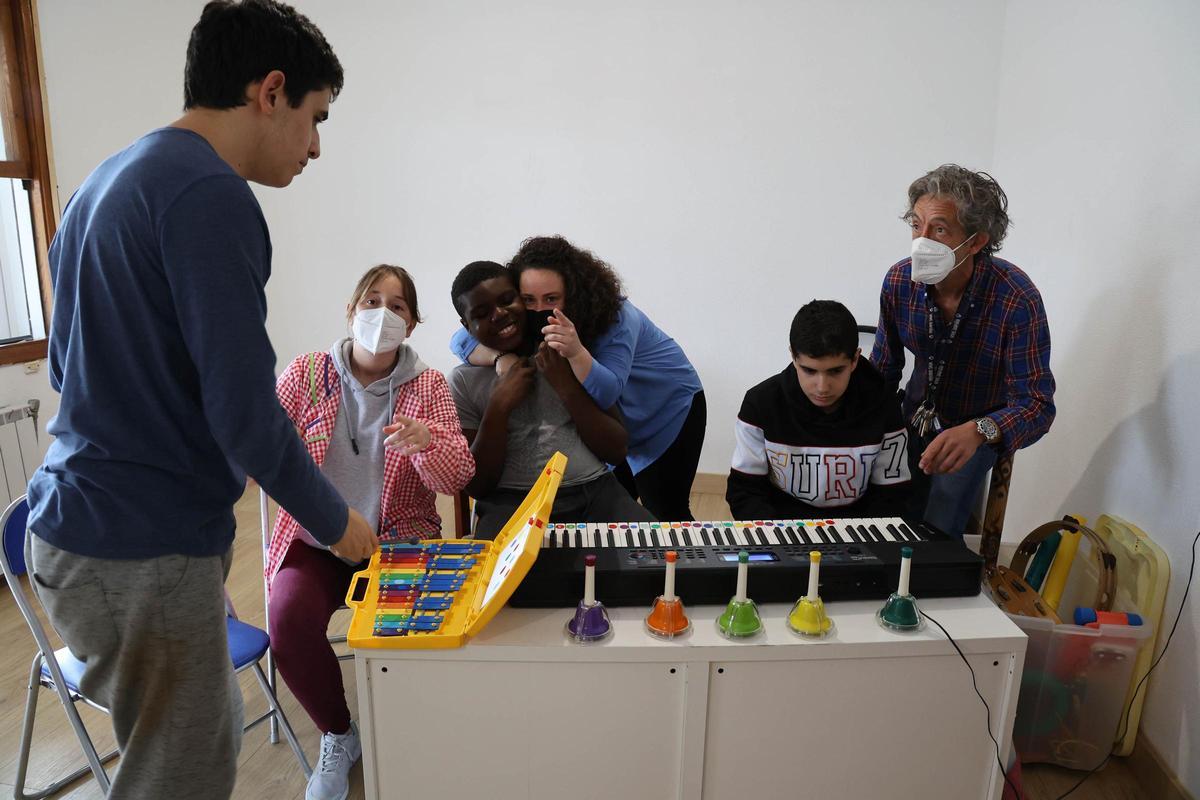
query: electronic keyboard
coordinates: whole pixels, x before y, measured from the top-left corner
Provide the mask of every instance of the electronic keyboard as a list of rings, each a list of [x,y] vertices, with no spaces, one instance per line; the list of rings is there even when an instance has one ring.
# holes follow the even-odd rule
[[[662,591],[666,551],[676,551],[676,592],[686,604],[725,604],[734,594],[738,551],[746,550],[750,558],[749,596],[757,602],[793,602],[806,592],[811,550],[821,551],[819,594],[824,601],[874,599],[882,601],[897,589],[902,546],[913,550],[909,591],[916,597],[974,596],[980,592],[983,560],[959,541],[922,522],[895,518],[711,522],[662,522],[554,523],[547,525],[537,559],[509,602],[515,607],[570,607],[576,605],[583,593],[584,555],[596,554],[596,598],[610,606],[649,606]]]

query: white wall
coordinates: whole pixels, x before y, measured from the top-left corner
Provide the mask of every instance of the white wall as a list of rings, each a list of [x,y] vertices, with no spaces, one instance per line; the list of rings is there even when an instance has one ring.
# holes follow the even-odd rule
[[[429,322],[416,343],[431,364],[452,366],[442,341],[456,324],[447,291],[456,269],[474,259],[506,260],[526,235],[559,232],[594,250],[622,273],[632,298],[685,347],[708,386],[710,428],[701,469],[724,473],[732,448],[732,420],[744,390],[785,364],[787,326],[798,305],[815,296],[842,296],[864,318],[874,320],[881,270],[907,252],[907,236],[899,221],[907,179],[942,157],[978,163],[990,155],[1000,42],[950,44],[951,55],[965,66],[942,85],[966,113],[988,122],[966,133],[949,127],[939,98],[911,89],[912,78],[895,61],[893,41],[917,33],[919,20],[891,3],[866,4],[860,14],[838,13],[826,4],[773,3],[751,13],[726,3],[620,3],[585,7],[548,3],[376,4],[353,15],[332,13],[318,3],[309,9],[342,54],[348,78],[324,138],[326,153],[301,190],[263,194],[276,231],[277,275],[304,275],[304,281],[274,283],[272,332],[282,354],[326,344],[339,330],[336,309],[360,270],[377,260],[392,259],[415,270]],[[984,4],[964,13],[971,26],[999,27],[1001,8]],[[956,3],[930,9],[948,15]]]
[[[525,235],[559,232],[605,257],[624,276],[632,299],[684,345],[705,381],[711,411],[702,471],[724,472],[732,449],[731,422],[743,391],[784,364],[787,326],[796,307],[812,297],[841,297],[863,321],[874,320],[879,282],[885,267],[908,253],[908,234],[899,221],[908,181],[944,160],[992,171],[1009,191],[1015,226],[1002,254],[1024,267],[1043,291],[1052,326],[1060,418],[1046,440],[1018,457],[1009,515],[1010,537],[1064,511],[1118,513],[1141,525],[1169,550],[1177,575],[1187,570],[1186,536],[1200,521],[1190,489],[1196,485],[1197,324],[1184,258],[1199,215],[1197,14],[1188,0],[1122,4],[1010,2],[692,2],[569,4],[545,2],[308,2],[301,6],[325,31],[347,68],[347,86],[323,132],[324,156],[288,191],[260,191],[276,244],[269,327],[281,359],[328,343],[340,333],[345,296],[363,268],[386,259],[415,272],[427,322],[414,341],[431,365],[451,367],[444,342],[456,323],[447,297],[451,276],[467,260],[508,258]],[[40,12],[57,172],[64,201],[99,159],[179,112],[184,43],[201,3],[119,0],[106,4],[42,0]],[[1200,793],[1200,766],[1185,755],[1196,746],[1196,708],[1197,614],[1190,612],[1152,690],[1145,731],[1194,791]]]
[[[709,389],[710,427],[701,469],[723,473],[732,449],[732,424],[742,391],[785,364],[787,326],[797,306],[816,296],[842,297],[862,319],[873,321],[883,268],[907,254],[907,234],[899,220],[908,180],[941,159],[985,165],[991,156],[1000,38],[961,37],[942,46],[959,66],[931,92],[897,59],[895,43],[918,35],[924,16],[886,2],[866,3],[849,13],[824,3],[769,3],[752,12],[723,3],[622,3],[564,8],[555,3],[355,3],[311,2],[303,8],[323,28],[344,63],[348,83],[323,131],[324,154],[290,190],[260,192],[276,245],[269,327],[281,359],[329,343],[343,330],[342,309],[359,273],[380,260],[403,264],[415,272],[427,321],[414,343],[434,367],[453,366],[444,342],[457,323],[447,293],[457,268],[480,257],[504,261],[526,235],[559,232],[597,252],[623,274],[633,299],[686,348]],[[125,0],[102,9],[43,2],[41,17],[58,174],[65,199],[99,159],[149,127],[171,120],[178,103],[184,39],[196,9]],[[136,55],[99,53],[82,68],[75,56],[132,19],[149,32]],[[971,28],[999,30],[1002,6],[943,2],[928,7],[933,17],[955,17]],[[962,117],[984,121],[971,127],[951,124]],[[97,105],[107,110],[98,130]]]
[[[1191,239],[1200,219],[1200,6],[1191,0],[1145,3],[1012,1],[1007,7],[997,118],[995,172],[1008,192],[1016,224],[1005,249],[1035,276],[1051,316],[1059,420],[1041,445],[1017,457],[1012,494],[1018,520],[1032,522],[1056,512],[1115,513],[1135,522],[1169,553],[1174,573],[1166,613],[1173,621],[1187,576],[1190,544],[1200,524],[1200,434],[1195,423],[1200,389],[1200,321],[1196,309],[1198,271]],[[1200,687],[1198,683],[1200,618],[1194,591],[1169,651],[1152,681],[1142,731],[1170,761],[1192,793],[1200,795]]]

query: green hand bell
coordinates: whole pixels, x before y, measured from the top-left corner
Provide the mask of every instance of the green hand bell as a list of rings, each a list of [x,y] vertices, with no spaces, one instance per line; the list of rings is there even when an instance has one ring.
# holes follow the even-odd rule
[[[726,609],[716,620],[719,633],[729,638],[741,638],[756,635],[762,628],[762,622],[756,605],[747,596],[749,554],[744,550],[739,552],[738,559],[737,587],[735,596],[730,601]]]

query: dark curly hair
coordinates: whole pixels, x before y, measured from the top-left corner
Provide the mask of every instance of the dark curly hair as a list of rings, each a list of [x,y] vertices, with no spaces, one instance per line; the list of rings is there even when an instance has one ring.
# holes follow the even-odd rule
[[[556,272],[563,278],[565,293],[563,312],[573,321],[582,344],[590,347],[597,338],[617,322],[619,310],[624,297],[620,279],[612,268],[589,251],[577,248],[560,235],[526,238],[508,266],[519,287],[521,274],[528,269],[547,269]]]

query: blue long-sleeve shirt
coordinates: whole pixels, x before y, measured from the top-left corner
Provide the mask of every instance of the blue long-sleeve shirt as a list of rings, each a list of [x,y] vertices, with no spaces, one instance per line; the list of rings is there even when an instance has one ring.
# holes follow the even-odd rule
[[[636,474],[659,458],[678,436],[690,409],[694,395],[703,388],[698,375],[680,346],[628,300],[621,302],[617,322],[587,346],[593,357],[593,365],[582,386],[602,410],[617,405],[623,416],[629,437],[627,460],[632,471]],[[464,362],[479,343],[461,328],[451,339],[451,351]]]
[[[166,127],[152,132],[98,166],[72,198],[49,254],[55,298],[49,344],[50,385],[61,394],[60,411],[47,428],[56,438],[29,485],[30,528],[41,538],[62,549],[92,557],[134,559],[172,554],[215,555],[229,548],[234,534],[233,504],[243,492],[247,472],[324,544],[337,542],[347,522],[347,505],[318,471],[277,400],[274,388],[274,352],[265,330],[265,284],[270,274],[271,246],[266,221],[250,188],[199,134]]]

